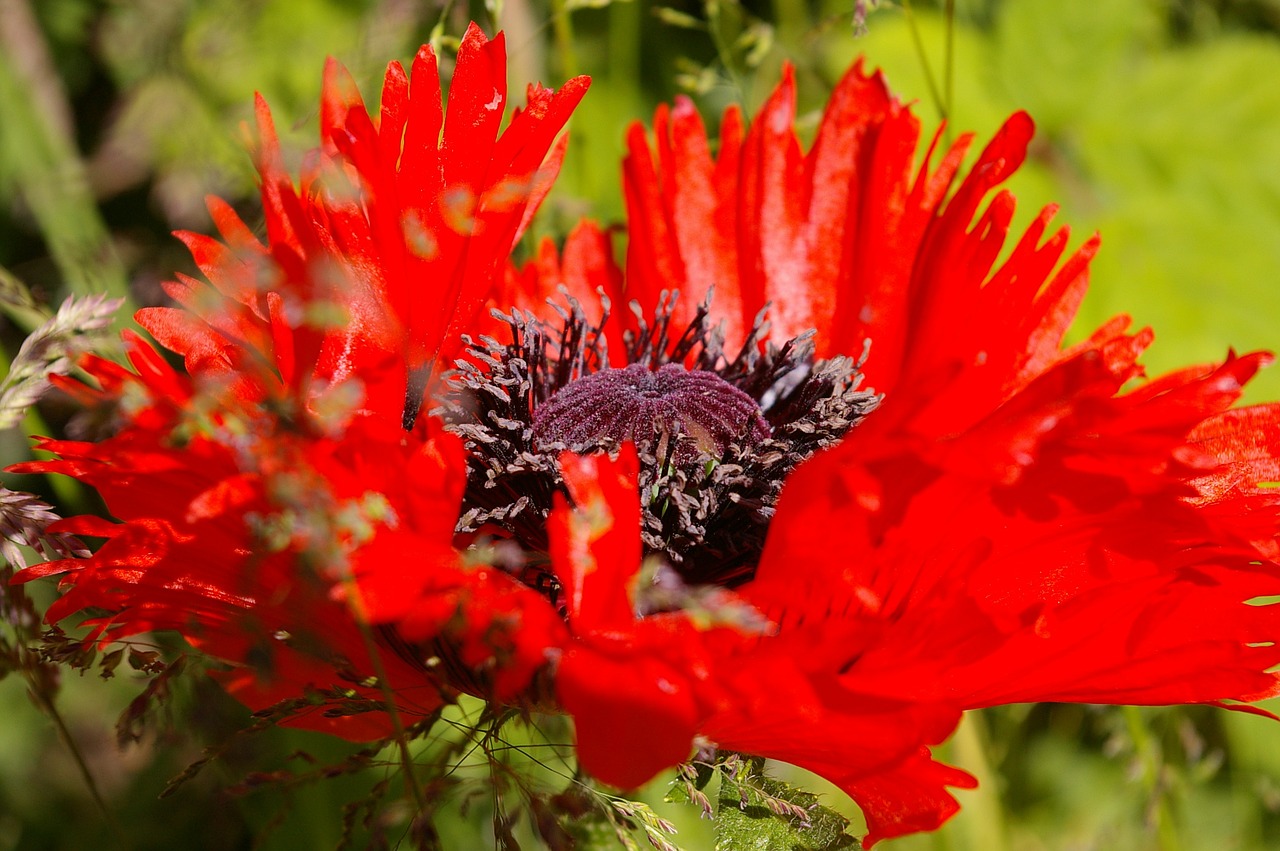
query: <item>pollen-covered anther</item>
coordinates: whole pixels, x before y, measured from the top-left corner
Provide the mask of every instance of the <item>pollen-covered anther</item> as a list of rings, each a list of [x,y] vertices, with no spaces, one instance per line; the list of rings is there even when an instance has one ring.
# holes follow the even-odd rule
[[[559,442],[576,451],[588,451],[629,440],[640,442],[657,441],[663,457],[669,448],[676,463],[684,463],[708,457],[719,458],[730,443],[746,441],[753,443],[769,438],[771,430],[753,398],[710,371],[690,370],[669,362],[653,372],[641,363],[594,373],[567,384],[536,412],[533,425],[534,438],[539,447]]]

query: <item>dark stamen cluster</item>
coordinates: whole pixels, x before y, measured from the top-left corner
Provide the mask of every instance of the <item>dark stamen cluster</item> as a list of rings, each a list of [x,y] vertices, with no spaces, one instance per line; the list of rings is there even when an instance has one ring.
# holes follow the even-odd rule
[[[839,439],[878,404],[878,397],[859,389],[859,362],[845,357],[814,361],[812,332],[778,346],[766,342],[768,326],[762,311],[741,350],[731,359],[724,353],[722,333],[709,322],[709,303],[702,303],[691,323],[672,341],[671,319],[674,296],[664,295],[651,321],[633,304],[639,331],[626,335],[626,368],[610,369],[603,324],[589,322],[576,301],[560,311],[558,329],[519,311],[497,315],[511,328],[511,342],[467,340],[467,357],[459,362],[448,393],[434,413],[467,442],[471,467],[457,532],[464,534],[496,533],[520,543],[527,562],[512,571],[555,601],[560,590],[546,566],[546,522],[555,492],[563,490],[556,459],[561,451],[616,451],[623,441],[634,440],[642,465],[638,489],[644,501],[642,536],[647,553],[662,555],[686,583],[734,586],[752,577],[783,482],[800,462]]]

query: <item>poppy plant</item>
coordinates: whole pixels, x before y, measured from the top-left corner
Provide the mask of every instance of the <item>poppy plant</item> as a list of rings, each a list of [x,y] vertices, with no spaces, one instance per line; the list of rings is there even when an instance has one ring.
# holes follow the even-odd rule
[[[497,705],[572,716],[580,767],[604,783],[626,789],[713,747],[794,763],[832,780],[860,805],[868,823],[867,843],[937,827],[958,809],[948,789],[976,781],[931,757],[968,709],[1031,701],[1143,704],[1205,703],[1239,708],[1278,693],[1275,613],[1259,599],[1278,593],[1280,406],[1232,407],[1267,354],[1239,355],[1147,380],[1137,359],[1153,337],[1119,317],[1073,345],[1063,340],[1085,290],[1096,237],[1072,250],[1048,208],[1011,241],[1014,198],[999,186],[1023,163],[1034,125],[1014,114],[965,170],[971,135],[944,148],[939,131],[918,155],[922,125],[876,75],[856,64],[836,87],[807,152],[794,131],[795,83],[790,70],[753,121],[727,111],[715,155],[694,105],[683,99],[628,135],[626,263],[615,264],[610,232],[588,221],[520,266],[511,254],[566,154],[562,130],[589,83],[580,77],[554,91],[534,85],[506,123],[505,45],[472,27],[462,41],[446,109],[434,54],[424,46],[411,70],[390,64],[376,120],[339,65],[325,68],[320,142],[295,185],[284,169],[269,110],[259,100],[257,164],[267,233],[259,240],[224,202],[209,202],[221,239],[181,233],[206,280],[181,277],[166,288],[178,307],[142,309],[137,322],[186,363],[180,373],[138,335],[125,335],[131,369],[89,356],[96,387],[60,381],[88,404],[114,403],[121,427],[100,442],[41,441],[58,459],[17,465],[17,471],[68,474],[99,489],[114,519],[69,518],[55,530],[106,539],[94,555],[28,567],[19,580],[59,575],[63,592],[47,620],[86,611],[93,643],[164,628],[226,665],[214,675],[254,710],[307,695],[286,723],[362,740],[382,737],[467,692]],[[376,711],[325,711],[360,698]]]

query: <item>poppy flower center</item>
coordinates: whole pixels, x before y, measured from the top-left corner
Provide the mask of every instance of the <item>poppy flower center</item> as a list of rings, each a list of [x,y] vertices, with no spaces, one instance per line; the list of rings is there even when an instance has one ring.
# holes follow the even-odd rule
[[[706,370],[687,370],[681,364],[667,363],[654,370],[639,362],[620,369],[608,369],[581,377],[559,390],[534,416],[533,435],[538,447],[560,442],[580,453],[627,441],[656,441],[658,457],[670,456],[679,464],[706,457],[719,458],[731,442],[756,444],[773,433],[755,400],[714,373]]]
[[[677,328],[672,321],[674,296],[665,297],[648,316],[633,305],[639,327],[610,341],[605,332],[607,313],[594,322],[574,300],[561,313],[562,323],[544,322],[517,310],[501,316],[510,329],[509,343],[490,337],[473,340],[433,411],[447,429],[462,438],[471,456],[467,484],[455,531],[468,540],[487,535],[502,540],[511,561],[502,568],[558,603],[560,583],[550,571],[547,522],[558,492],[565,492],[558,465],[561,452],[615,452],[625,441],[634,443],[641,467],[636,489],[643,508],[640,532],[646,555],[661,558],[685,584],[735,587],[753,576],[782,486],[791,471],[815,452],[839,440],[877,405],[880,397],[860,388],[859,358],[816,359],[812,332],[777,345],[769,340],[763,313],[737,351],[727,352],[707,301],[698,307],[692,321]],[[608,350],[621,342],[622,353]]]

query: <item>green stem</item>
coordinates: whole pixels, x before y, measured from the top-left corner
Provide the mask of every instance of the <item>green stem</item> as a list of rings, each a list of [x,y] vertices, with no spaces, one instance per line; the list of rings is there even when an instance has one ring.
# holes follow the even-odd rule
[[[609,57],[609,75],[616,82],[631,86],[638,86],[640,78],[640,56],[642,35],[641,4],[637,2],[622,2],[611,4],[608,9],[609,20],[608,31]]]
[[[109,808],[83,755],[52,698],[36,680],[29,670],[24,670],[29,695],[44,715],[51,720],[59,738],[72,757],[80,775],[91,796],[122,848],[128,845],[127,836]]]
[[[720,17],[720,4],[715,0],[705,0],[704,8],[707,19],[707,29],[717,53],[720,63],[724,68],[736,93],[736,102],[746,104],[746,90],[738,73],[737,65],[731,45],[726,42],[722,29],[723,23]]]
[[[1140,709],[1134,706],[1123,706],[1122,712],[1137,755],[1142,765],[1144,785],[1151,801],[1159,848],[1163,851],[1180,851],[1181,846],[1177,834],[1176,827],[1165,796],[1159,747],[1150,734]]]
[[[934,76],[917,22],[913,12],[910,0],[902,0],[902,8],[911,35],[914,48],[923,70],[930,95],[941,117],[945,122],[949,117],[948,106]]]
[[[779,42],[787,47],[788,51],[798,58],[804,58],[799,48],[808,23],[808,6],[805,0],[774,0],[773,5],[776,30]]]
[[[561,73],[566,79],[577,75],[577,61],[574,46],[574,37],[570,11],[567,7],[566,0],[551,0],[551,17],[557,54]]]
[[[955,31],[955,0],[946,0],[945,7],[946,29],[944,63],[944,79],[945,117],[949,120],[954,113],[954,53]],[[950,120],[946,131],[946,142],[950,143],[951,131]]]
[[[979,711],[966,712],[952,740],[954,759],[976,777],[979,783],[978,792],[964,801],[965,818],[959,820],[964,826],[969,839],[968,848],[980,848],[984,851],[1005,851],[1007,844],[1006,818],[1001,803],[997,774],[988,757],[988,744],[989,738],[985,716]]]
[[[396,740],[405,781],[406,794],[415,806],[415,816],[425,810],[425,803],[416,781],[413,758],[409,748],[405,727],[396,706],[395,700],[371,626],[364,614],[365,610],[355,579],[347,579],[345,585],[351,609],[372,664]]]

